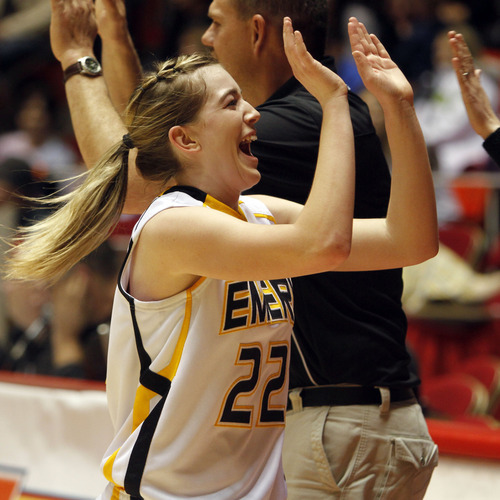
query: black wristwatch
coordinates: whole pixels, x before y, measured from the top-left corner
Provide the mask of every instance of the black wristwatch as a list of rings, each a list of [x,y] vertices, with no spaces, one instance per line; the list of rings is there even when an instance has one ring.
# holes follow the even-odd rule
[[[81,58],[75,63],[71,65],[64,70],[63,77],[65,83],[72,75],[81,74],[85,76],[92,77],[96,77],[102,75],[102,68],[99,62],[95,58],[88,56]]]

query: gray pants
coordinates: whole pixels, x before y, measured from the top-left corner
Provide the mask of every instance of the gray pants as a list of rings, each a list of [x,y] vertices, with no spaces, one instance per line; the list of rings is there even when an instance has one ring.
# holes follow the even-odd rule
[[[423,498],[438,460],[438,449],[430,436],[419,404],[414,400],[388,404],[384,409],[376,405],[328,406],[300,408],[300,404],[293,410],[287,411],[283,457],[284,470],[287,482],[289,500],[341,499],[346,500],[418,500]]]

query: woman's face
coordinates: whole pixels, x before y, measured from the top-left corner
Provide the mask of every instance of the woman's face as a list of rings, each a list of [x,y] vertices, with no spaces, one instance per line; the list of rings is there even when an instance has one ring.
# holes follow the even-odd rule
[[[196,121],[189,126],[193,135],[199,143],[204,172],[208,172],[214,178],[222,189],[236,190],[240,192],[256,184],[260,180],[260,175],[257,169],[258,161],[251,153],[250,146],[251,142],[256,139],[255,125],[261,115],[253,107],[242,98],[240,89],[232,77],[219,65],[211,65],[201,70],[207,89],[207,100]]]

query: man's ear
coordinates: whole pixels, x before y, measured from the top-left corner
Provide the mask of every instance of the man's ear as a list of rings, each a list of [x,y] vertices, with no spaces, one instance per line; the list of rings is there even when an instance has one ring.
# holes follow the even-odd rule
[[[259,14],[255,14],[252,18],[252,44],[253,52],[258,55],[262,51],[268,36],[267,30],[270,28],[263,16]]]
[[[199,151],[201,148],[200,144],[193,138],[192,138],[187,129],[183,126],[173,126],[169,131],[169,139],[173,146],[175,146],[181,152],[188,153],[192,152]]]

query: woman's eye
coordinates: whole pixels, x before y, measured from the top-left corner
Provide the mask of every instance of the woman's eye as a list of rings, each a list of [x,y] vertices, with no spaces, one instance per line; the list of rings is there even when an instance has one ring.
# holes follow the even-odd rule
[[[237,105],[237,101],[238,100],[234,99],[232,100],[228,103],[227,107],[232,107]]]

